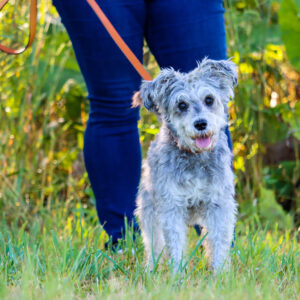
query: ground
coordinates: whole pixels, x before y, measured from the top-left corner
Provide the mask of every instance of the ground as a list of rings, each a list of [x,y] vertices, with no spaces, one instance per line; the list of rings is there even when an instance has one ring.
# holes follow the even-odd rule
[[[167,262],[161,264],[151,272],[145,270],[143,245],[139,236],[134,243],[129,229],[126,240],[121,246],[123,253],[116,253],[103,249],[107,236],[98,223],[95,211],[77,205],[72,215],[63,207],[52,208],[51,212],[45,210],[39,211],[31,224],[25,222],[22,226],[15,220],[8,224],[2,217],[0,239],[0,299],[136,299],[292,299],[299,299],[300,286],[298,277],[300,252],[295,233],[277,230],[276,225],[262,227],[256,219],[245,224],[240,220],[237,224],[237,235],[235,245],[232,251],[232,270],[215,276],[209,271],[203,250],[200,246],[201,240],[192,228],[190,231],[186,269],[176,278],[172,278]]]

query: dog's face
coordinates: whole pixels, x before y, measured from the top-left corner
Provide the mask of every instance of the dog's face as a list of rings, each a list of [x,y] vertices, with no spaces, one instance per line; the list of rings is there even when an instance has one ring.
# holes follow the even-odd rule
[[[139,93],[134,98],[135,103],[141,101],[148,110],[156,113],[159,117],[167,126],[176,140],[179,148],[194,153],[198,153],[205,151],[212,150],[218,138],[220,130],[225,127],[227,120],[227,106],[228,102],[233,95],[233,88],[237,82],[237,74],[234,63],[230,61],[216,61],[204,59],[196,69],[186,74],[176,72],[172,69],[164,69],[152,82],[144,82]]]

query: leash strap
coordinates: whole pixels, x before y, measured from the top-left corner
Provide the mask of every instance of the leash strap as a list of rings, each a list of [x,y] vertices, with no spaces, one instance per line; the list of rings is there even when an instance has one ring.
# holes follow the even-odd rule
[[[15,49],[9,48],[1,44],[0,45],[0,50],[8,54],[20,54],[24,52],[27,48],[31,46],[34,40],[35,35],[36,31],[37,19],[37,0],[31,0],[30,11],[30,24],[29,39],[27,45],[24,47],[19,49]],[[1,11],[3,7],[7,4],[9,0],[1,0],[0,3],[0,11]]]
[[[129,61],[144,80],[151,81],[152,79],[151,75],[150,75],[142,64],[124,41],[111,23],[102,10],[96,2],[95,0],[87,0],[87,1],[102,23],[114,41]]]
[[[151,81],[152,79],[151,75],[147,71],[119,34],[106,16],[95,0],[87,0],[87,1],[102,23],[105,28],[108,32],[114,41],[129,61],[144,80]],[[16,49],[8,48],[0,43],[0,50],[8,54],[14,54],[14,55],[23,53],[27,48],[31,46],[34,40],[35,35],[36,31],[37,19],[37,0],[31,0],[30,11],[30,24],[29,39],[27,44],[24,48]],[[8,0],[0,0],[0,11],[10,1]]]

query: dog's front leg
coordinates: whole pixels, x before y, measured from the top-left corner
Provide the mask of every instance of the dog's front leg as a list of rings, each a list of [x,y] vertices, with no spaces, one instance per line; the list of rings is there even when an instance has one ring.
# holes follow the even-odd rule
[[[212,205],[207,214],[206,219],[206,229],[208,234],[205,242],[208,254],[210,260],[211,268],[216,272],[220,270],[224,265],[227,269],[230,264],[230,259],[229,254],[233,238],[234,228],[236,217],[236,208],[234,202],[231,200],[232,205],[227,205],[223,207],[220,205]]]
[[[178,272],[180,268],[184,254],[185,250],[186,242],[187,227],[182,210],[182,208],[178,209],[179,208],[168,208],[162,212],[160,216],[161,218],[161,222],[164,235],[165,242],[169,253],[170,254],[171,262],[173,266],[173,272],[174,274]]]

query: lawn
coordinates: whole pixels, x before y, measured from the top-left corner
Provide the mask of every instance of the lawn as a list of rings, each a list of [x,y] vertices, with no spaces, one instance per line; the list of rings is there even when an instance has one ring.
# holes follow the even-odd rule
[[[300,287],[299,272],[300,248],[295,235],[287,231],[281,231],[275,228],[261,227],[259,221],[254,218],[251,224],[238,221],[235,246],[232,250],[232,266],[229,271],[214,275],[210,272],[201,244],[201,240],[192,228],[190,232],[186,268],[176,278],[172,277],[167,261],[163,261],[152,271],[146,271],[145,266],[143,244],[139,235],[133,243],[132,232],[128,229],[125,240],[120,245],[122,254],[103,249],[107,236],[98,223],[94,210],[86,209],[78,204],[71,215],[67,207],[57,206],[50,211],[42,210],[37,213],[32,224],[25,223],[20,227],[17,219],[8,226],[2,218],[0,238],[0,299],[7,299],[200,299],[299,299]]]

